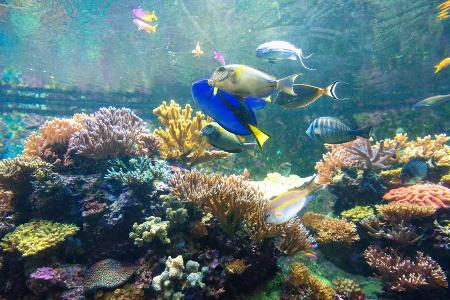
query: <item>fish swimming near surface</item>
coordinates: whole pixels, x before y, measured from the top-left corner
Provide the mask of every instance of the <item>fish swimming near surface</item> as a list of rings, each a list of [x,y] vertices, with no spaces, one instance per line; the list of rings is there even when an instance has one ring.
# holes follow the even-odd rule
[[[272,199],[266,208],[264,219],[265,223],[270,224],[282,224],[295,217],[314,197],[313,193],[322,188],[324,186],[319,184],[315,183],[315,175],[309,182],[298,188],[293,189],[286,192]]]
[[[246,97],[250,97],[265,98],[280,91],[293,96],[297,96],[293,89],[294,80],[301,74],[294,74],[278,80],[272,76],[249,66],[237,64],[231,64],[229,65],[221,66],[214,71],[211,77],[208,81],[208,84],[233,95],[243,98]]]
[[[158,24],[157,26],[157,24],[153,26],[144,22],[141,20],[137,19],[133,19],[133,21],[137,26],[139,31],[144,30],[150,33],[155,32],[156,32]]]
[[[198,40],[196,46],[192,51],[192,55],[193,53],[194,57],[199,57],[205,53],[201,50],[201,48]]]
[[[304,65],[303,59],[307,59],[313,55],[311,54],[307,56],[304,56],[302,50],[296,47],[289,42],[281,41],[270,41],[272,42],[267,42],[260,45],[256,50],[256,56],[263,59],[267,60],[272,63],[282,60],[292,60],[296,61],[297,59],[301,63],[303,67],[309,70],[315,70],[310,68]]]
[[[442,70],[450,65],[450,57],[446,57],[448,58],[445,58],[435,66],[435,70],[434,72],[435,74],[440,72]]]
[[[302,108],[307,106],[313,103],[317,100],[323,95],[330,97],[334,100],[340,100],[337,96],[335,92],[336,86],[340,83],[337,81],[324,88],[322,88],[305,84],[294,84],[293,89],[297,96],[295,97],[290,97],[283,95],[279,95],[273,102],[283,107],[288,108]]]
[[[353,130],[347,125],[338,119],[331,117],[321,117],[314,120],[310,125],[306,132],[306,133],[312,140],[321,142],[329,144],[336,144],[345,143],[354,140],[358,137],[369,138],[371,127]]]
[[[438,95],[430,97],[416,103],[413,107],[413,109],[417,109],[425,107],[432,107],[443,103],[449,100],[450,100],[450,94],[446,95]]]
[[[157,21],[158,19],[158,17],[156,15],[154,9],[151,13],[141,8],[137,8],[132,10],[133,14],[135,17],[140,19],[145,22],[150,22]]]
[[[220,63],[221,65],[225,65],[226,63],[225,64],[225,59],[223,53],[222,53],[218,51],[215,50],[213,51],[214,55],[214,59]]]
[[[403,166],[401,170],[400,177],[401,183],[406,184],[415,184],[422,180],[427,176],[428,168],[428,164],[426,160],[422,158],[412,158]]]
[[[263,100],[252,97],[247,97],[242,100],[232,95],[220,90],[214,91],[216,89],[208,85],[208,80],[200,80],[192,84],[192,94],[195,104],[206,114],[216,121],[222,127],[226,130],[237,135],[242,136],[253,135],[260,147],[271,137],[258,128],[256,117],[253,110],[263,108],[267,103]]]
[[[227,131],[216,122],[210,122],[201,129],[200,134],[202,136],[206,139],[208,143],[217,148],[224,151],[231,153],[239,153],[245,151],[250,155],[254,155],[254,149],[257,143],[245,143],[245,138],[236,135],[232,133]]]

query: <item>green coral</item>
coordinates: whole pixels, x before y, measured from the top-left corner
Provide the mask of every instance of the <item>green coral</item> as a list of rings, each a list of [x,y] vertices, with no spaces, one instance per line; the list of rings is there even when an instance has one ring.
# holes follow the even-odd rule
[[[135,187],[148,185],[146,186],[152,187],[155,180],[166,180],[170,175],[169,169],[165,161],[154,159],[144,156],[140,156],[138,157],[133,157],[126,160],[116,159],[109,162],[111,166],[106,172],[105,179],[118,182],[125,186]]]
[[[162,221],[160,217],[151,216],[146,218],[144,223],[140,224],[136,223],[133,224],[133,231],[128,235],[134,240],[134,244],[138,246],[142,246],[144,242],[148,243],[154,241],[152,240],[158,239],[165,244],[169,244],[171,242],[168,236],[169,221]]]
[[[370,206],[357,206],[353,208],[348,210],[343,211],[341,214],[342,217],[347,219],[355,223],[367,218],[374,216],[374,209]]]
[[[58,223],[45,220],[37,220],[20,225],[14,231],[7,234],[1,241],[0,246],[4,251],[12,252],[16,250],[20,251],[23,256],[32,256],[44,250],[55,246],[61,242],[67,237],[75,234],[79,229],[77,226],[69,224]]]
[[[184,203],[180,201],[178,201],[173,197],[169,195],[161,195],[160,198],[162,201],[162,206],[165,210],[165,215],[167,220],[173,225],[178,225],[182,224],[186,222],[188,217],[188,212],[186,208],[184,207]]]

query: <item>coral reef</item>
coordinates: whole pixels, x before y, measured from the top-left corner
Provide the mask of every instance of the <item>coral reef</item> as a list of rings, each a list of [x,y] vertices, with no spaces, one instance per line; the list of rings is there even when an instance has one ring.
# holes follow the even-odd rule
[[[106,259],[96,263],[87,270],[83,281],[84,289],[88,291],[96,289],[107,288],[109,289],[117,287],[121,285],[129,279],[134,273],[136,269],[134,266],[128,266],[121,263],[113,259]]]
[[[355,223],[367,218],[374,216],[374,209],[370,206],[357,206],[353,208],[342,212],[341,213],[341,217],[342,217],[350,221],[355,222]]]
[[[433,207],[437,209],[445,209],[450,208],[450,189],[439,185],[431,184],[417,184],[412,186],[402,187],[395,189],[390,190],[383,198],[387,201],[391,202],[402,203],[406,203],[429,207]]]
[[[351,161],[355,161],[359,164],[364,168],[371,169],[384,169],[388,167],[392,160],[395,154],[396,148],[387,150],[384,146],[384,141],[380,141],[380,143],[374,146],[371,145],[369,139],[365,139],[359,138],[346,150],[351,154],[348,159]]]
[[[371,246],[364,252],[364,257],[371,268],[375,269],[389,286],[390,289],[397,291],[403,291],[412,289],[416,289],[424,287],[437,287],[447,288],[448,284],[444,273],[439,265],[430,257],[418,251],[414,259],[403,257],[396,251],[392,248],[382,249]]]
[[[380,205],[376,206],[377,212],[386,220],[390,222],[397,222],[406,221],[419,218],[424,218],[429,217],[434,215],[436,211],[436,208],[432,207],[406,203],[397,202],[393,202],[386,205]]]
[[[197,112],[192,117],[192,107],[187,104],[183,110],[173,99],[168,106],[164,101],[161,106],[154,109],[153,112],[158,118],[160,122],[166,129],[159,128],[154,131],[154,134],[161,138],[163,142],[160,148],[161,155],[165,159],[172,159],[180,161],[183,165],[190,168],[195,165],[215,159],[227,157],[229,154],[223,151],[211,150],[209,145],[199,134],[202,127],[213,120],[204,116],[201,112]]]
[[[237,274],[239,275],[243,273],[249,266],[250,265],[247,265],[244,259],[235,259],[235,260],[228,262],[225,263],[224,266],[225,271],[230,274]]]
[[[309,272],[308,268],[302,263],[294,263],[291,267],[289,273],[288,282],[294,286],[298,286],[302,285],[307,287],[307,288],[311,289],[313,295],[319,299],[328,300],[333,300],[335,293],[335,291]]]
[[[96,159],[105,159],[123,157],[130,153],[133,147],[139,140],[140,135],[145,133],[145,122],[134,114],[131,110],[124,108],[117,109],[109,106],[109,108],[102,108],[94,114],[92,118],[88,118],[84,119],[84,128],[74,133],[71,137],[69,143],[69,151],[81,156]]]
[[[319,244],[336,243],[350,244],[354,242],[359,240],[355,225],[342,219],[338,219],[332,218],[322,215],[316,213],[308,212],[301,218],[301,222],[306,226],[312,229],[316,232],[316,239]]]
[[[21,252],[23,256],[30,256],[35,255],[46,249],[53,247],[65,240],[69,236],[73,235],[78,231],[78,227],[68,224],[57,223],[44,220],[37,220],[18,226],[14,231],[4,236],[0,244],[1,248],[5,251],[13,252],[13,251],[17,250]]]
[[[167,233],[169,225],[169,221],[162,221],[160,217],[151,216],[146,218],[144,223],[140,224],[134,223],[133,230],[130,234],[130,238],[134,239],[134,244],[138,246],[143,246],[144,242],[149,243],[156,239],[160,240],[163,244],[169,244],[170,240]]]
[[[362,290],[359,285],[358,283],[353,280],[345,278],[335,278],[337,279],[333,280],[333,284],[335,287],[336,294],[346,299],[356,299],[360,298],[363,294]]]
[[[103,291],[101,290],[97,291],[94,297],[94,300],[144,300],[145,298],[144,293],[144,289],[136,287],[134,284],[127,284],[123,286],[124,287],[114,289],[113,291]]]

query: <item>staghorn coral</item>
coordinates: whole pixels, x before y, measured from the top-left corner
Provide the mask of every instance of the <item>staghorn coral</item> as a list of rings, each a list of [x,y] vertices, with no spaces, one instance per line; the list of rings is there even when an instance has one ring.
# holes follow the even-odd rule
[[[419,234],[417,229],[418,228],[407,222],[402,220],[398,223],[388,222],[384,222],[379,218],[375,217],[371,217],[361,221],[361,225],[367,229],[369,234],[370,235],[378,239],[384,238],[393,242],[401,246],[405,246],[412,245],[416,243],[422,239],[423,234]]]
[[[134,273],[136,269],[134,266],[125,265],[118,261],[113,259],[106,259],[96,263],[87,270],[84,278],[83,285],[86,291],[94,290],[95,289],[108,288],[108,289],[117,287],[121,285],[127,281]]]
[[[192,117],[192,107],[187,104],[183,110],[173,99],[168,106],[165,101],[158,107],[152,111],[157,116],[159,121],[166,129],[159,128],[154,131],[154,134],[160,137],[163,142],[160,148],[160,153],[164,159],[173,159],[181,161],[185,166],[190,167],[200,163],[220,158],[228,157],[228,153],[222,151],[210,150],[210,146],[205,139],[200,136],[200,131],[203,126],[212,121],[209,117],[205,117],[201,112],[197,112]]]
[[[30,256],[35,255],[46,249],[53,247],[65,240],[65,238],[75,234],[78,230],[78,227],[68,224],[57,223],[44,220],[36,220],[31,222],[20,225],[14,231],[7,234],[2,240],[0,244],[4,251],[12,252],[16,250],[20,251],[23,256]]]
[[[94,296],[94,300],[145,300],[144,293],[144,289],[139,288],[135,285],[130,283],[131,284],[125,284],[122,288],[117,288],[112,291],[106,291],[98,290]]]
[[[342,212],[341,213],[341,217],[342,217],[350,221],[355,222],[355,223],[367,218],[374,216],[374,209],[370,206],[357,206],[353,208]]]
[[[70,139],[69,144],[69,151],[81,156],[98,160],[103,159],[123,157],[130,153],[133,147],[138,141],[140,136],[145,133],[145,122],[134,114],[130,109],[109,107],[110,108],[101,108],[90,118],[84,119],[84,128],[74,133]]]
[[[364,253],[364,257],[369,266],[374,269],[389,286],[390,290],[399,291],[414,290],[422,287],[439,288],[447,288],[448,284],[444,273],[439,265],[430,257],[425,255],[421,252],[417,251],[414,259],[407,257],[403,257],[395,250],[391,248],[381,249],[374,246],[370,246]]]
[[[144,223],[140,224],[134,223],[133,226],[133,231],[129,233],[130,238],[134,240],[134,244],[138,246],[143,246],[144,242],[149,243],[155,239],[159,239],[162,243],[167,244],[171,242],[168,236],[169,221],[162,221],[160,217],[151,216],[146,218]]]
[[[383,199],[389,202],[406,203],[418,205],[428,207],[433,207],[437,209],[445,209],[450,208],[450,189],[439,185],[431,184],[417,184],[411,186],[396,188],[398,189],[393,189],[384,195]]]
[[[378,213],[386,220],[390,222],[399,222],[403,220],[408,221],[413,219],[424,218],[429,217],[434,215],[437,209],[433,207],[422,206],[414,204],[393,202],[386,205],[377,205],[376,208]]]
[[[337,219],[318,214],[316,213],[308,212],[301,218],[301,222],[306,226],[312,229],[316,232],[316,239],[319,244],[336,243],[350,244],[360,239],[356,231],[356,228],[354,224],[349,222],[342,219]]]
[[[225,271],[229,274],[235,274],[239,275],[243,273],[250,265],[247,265],[244,259],[236,259],[225,263],[224,266]]]
[[[308,269],[304,264],[300,263],[295,263],[291,265],[289,273],[287,280],[291,285],[298,286],[303,285],[312,290],[313,295],[319,299],[324,300],[331,300],[334,298],[335,292],[332,288],[328,286],[313,275],[312,275]]]
[[[161,138],[158,136],[154,134],[150,133],[144,133],[139,136],[137,143],[136,141],[136,143],[134,151],[136,155],[144,155],[148,157],[153,157],[160,152],[159,151],[159,150],[163,142]]]
[[[353,280],[346,278],[335,278],[337,279],[333,280],[333,284],[335,287],[336,294],[347,299],[361,299],[357,297],[363,294],[362,290],[357,282]]]
[[[383,169],[387,168],[392,161],[394,155],[396,151],[396,148],[390,149],[385,149],[384,141],[380,141],[377,145],[372,146],[369,139],[359,138],[346,150],[351,154],[349,158],[351,161],[355,161],[359,164],[364,168],[369,169]]]

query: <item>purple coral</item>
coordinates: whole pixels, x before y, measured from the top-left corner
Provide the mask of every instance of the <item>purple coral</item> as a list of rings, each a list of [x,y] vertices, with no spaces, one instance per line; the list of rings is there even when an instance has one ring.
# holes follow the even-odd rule
[[[69,151],[78,155],[94,159],[106,159],[126,156],[132,149],[134,144],[138,142],[140,136],[146,132],[146,125],[144,121],[133,113],[130,109],[109,107],[110,108],[102,108],[95,113],[93,117],[84,119],[85,124],[84,128],[72,135],[69,144]]]
[[[43,267],[36,269],[33,273],[29,274],[31,279],[49,281],[55,282],[59,281],[59,272],[55,269],[48,267]]]

